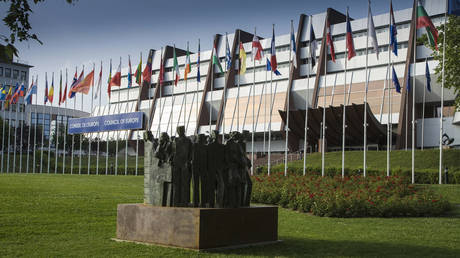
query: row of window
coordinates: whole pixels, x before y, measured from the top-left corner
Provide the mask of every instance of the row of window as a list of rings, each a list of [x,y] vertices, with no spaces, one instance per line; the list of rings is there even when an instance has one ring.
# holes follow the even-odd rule
[[[23,80],[24,82],[26,79],[26,75],[27,75],[26,71],[20,71],[16,69],[15,69],[0,67],[0,77],[10,78]],[[20,73],[20,77],[19,79],[19,75]]]

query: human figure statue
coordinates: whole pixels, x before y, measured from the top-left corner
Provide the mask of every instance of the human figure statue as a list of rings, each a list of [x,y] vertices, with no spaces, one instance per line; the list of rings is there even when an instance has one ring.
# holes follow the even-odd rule
[[[206,196],[203,185],[205,176],[207,172],[207,155],[206,136],[203,134],[199,134],[196,138],[193,144],[192,165],[192,173],[193,195],[193,207],[200,207],[198,206],[204,207],[204,201],[203,201]],[[200,203],[200,194],[202,196],[202,200]]]
[[[251,161],[247,156],[246,142],[249,137],[249,131],[245,130],[244,131],[240,138],[239,136],[238,142],[240,146],[241,158],[241,162],[242,168],[241,172],[242,184],[242,199],[241,206],[246,207],[250,206],[250,201],[252,189],[252,183],[251,179],[249,175],[249,169],[250,171],[252,165]]]
[[[186,207],[190,205],[190,191],[191,171],[192,149],[192,143],[190,139],[185,136],[185,126],[178,126],[177,131],[178,137],[175,138],[173,145],[172,180],[173,188],[172,186],[173,196],[172,202],[174,207]]]
[[[229,138],[225,146],[225,163],[227,168],[228,174],[228,187],[226,187],[226,191],[228,194],[228,202],[224,204],[226,207],[235,208],[239,207],[242,202],[242,183],[241,172],[242,168],[241,155],[241,148],[238,140],[240,136],[240,133],[235,131],[231,133]]]
[[[218,142],[219,131],[213,130],[209,138],[207,147],[208,153],[207,166],[208,168],[206,173],[203,178],[204,184],[202,182],[202,190],[205,194],[204,200],[201,200],[205,203],[205,207],[224,207],[225,199],[225,187],[228,183],[224,163],[225,165],[225,146]],[[217,199],[217,206],[216,203],[216,197]]]

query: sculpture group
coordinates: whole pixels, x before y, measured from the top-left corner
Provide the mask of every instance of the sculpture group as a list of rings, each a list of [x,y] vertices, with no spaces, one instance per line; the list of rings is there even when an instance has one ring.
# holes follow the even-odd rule
[[[158,206],[186,207],[229,208],[248,207],[250,202],[252,183],[248,172],[252,164],[246,155],[246,139],[248,135],[248,131],[230,133],[228,140],[223,144],[218,141],[218,131],[213,131],[210,136],[200,134],[189,138],[185,136],[185,129],[182,125],[177,128],[177,137],[170,137],[166,132],[162,133],[159,139],[153,138],[152,132],[147,132],[144,138],[145,158],[145,203]]]

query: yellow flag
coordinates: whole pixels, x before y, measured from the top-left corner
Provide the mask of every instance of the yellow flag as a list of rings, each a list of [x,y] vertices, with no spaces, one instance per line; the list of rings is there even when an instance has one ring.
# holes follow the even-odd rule
[[[245,74],[246,70],[246,53],[243,46],[242,42],[240,42],[240,47],[239,56],[241,64],[240,69],[240,74]]]

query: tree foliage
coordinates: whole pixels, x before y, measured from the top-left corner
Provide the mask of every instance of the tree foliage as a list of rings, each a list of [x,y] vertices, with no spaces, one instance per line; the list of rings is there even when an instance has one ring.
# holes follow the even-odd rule
[[[460,17],[454,16],[449,16],[445,27],[442,25],[437,27],[439,33],[438,42],[438,51],[428,43],[428,39],[425,33],[419,40],[432,50],[432,57],[440,63],[435,69],[435,73],[439,76],[437,80],[438,83],[442,83],[443,76],[442,74],[443,52],[445,46],[445,84],[444,84],[446,88],[454,90],[456,96],[455,103],[457,109],[460,108],[460,62],[459,64],[460,56]],[[443,41],[444,33],[446,33],[445,45]]]

